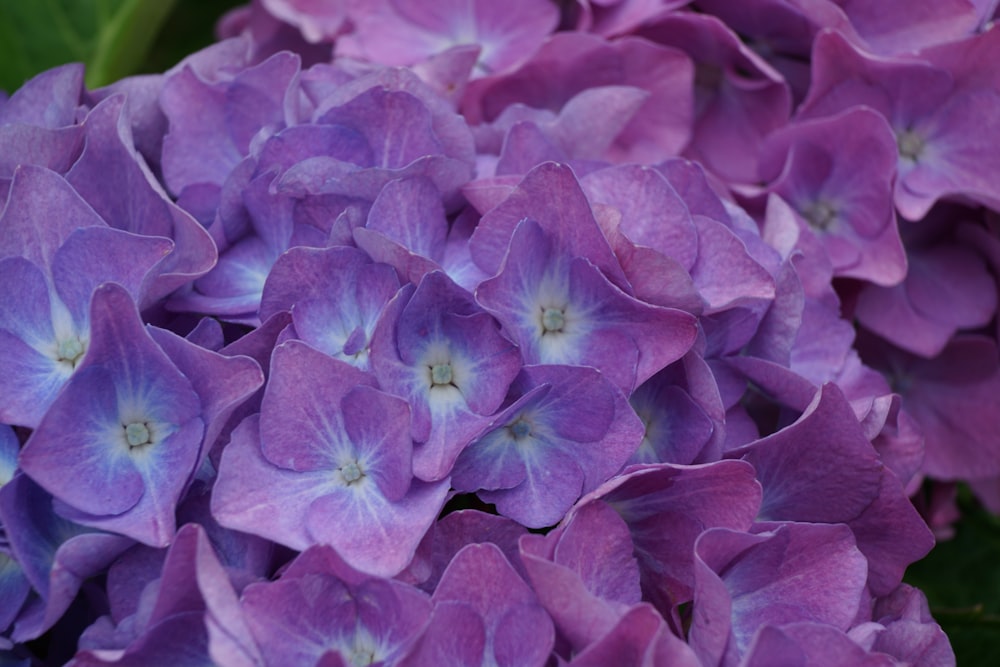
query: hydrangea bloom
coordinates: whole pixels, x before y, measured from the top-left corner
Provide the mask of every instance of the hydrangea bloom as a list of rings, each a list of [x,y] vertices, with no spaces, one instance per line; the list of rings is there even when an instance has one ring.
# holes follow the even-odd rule
[[[224,40],[185,59],[170,71],[87,91],[79,65],[47,71],[0,104],[0,663],[34,661],[40,648],[73,638],[50,664],[418,665],[951,665],[956,659],[920,592],[902,583],[905,568],[928,552],[948,510],[932,504],[922,517],[907,495],[964,480],[996,506],[1000,241],[992,129],[998,124],[995,1],[887,2],[876,12],[858,2],[606,0],[484,2],[256,0],[221,23]]]

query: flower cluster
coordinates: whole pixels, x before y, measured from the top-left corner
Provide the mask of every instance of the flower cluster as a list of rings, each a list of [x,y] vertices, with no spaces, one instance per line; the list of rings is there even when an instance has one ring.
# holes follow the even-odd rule
[[[220,22],[222,40],[165,72],[87,91],[79,65],[44,72],[0,103],[0,545],[0,664],[293,666],[430,665],[603,666],[950,665],[955,657],[921,592],[901,582],[905,570],[947,533],[948,506],[915,508],[910,498],[924,483],[964,481],[1000,512],[1000,362],[997,321],[1000,231],[1000,31],[991,28],[995,2],[962,0],[878,3],[696,0],[256,1]]]

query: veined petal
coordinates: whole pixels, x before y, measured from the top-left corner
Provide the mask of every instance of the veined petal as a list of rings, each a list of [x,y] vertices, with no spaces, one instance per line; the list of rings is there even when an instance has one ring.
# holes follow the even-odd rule
[[[438,482],[428,483],[415,480],[406,496],[394,503],[385,498],[375,485],[357,489],[347,488],[318,497],[310,506],[304,518],[307,533],[316,541],[330,544],[349,565],[368,574],[387,577],[395,576],[408,565],[425,534],[440,512],[445,501],[450,484],[447,478]]]
[[[376,384],[373,377],[346,363],[332,358],[299,341],[291,340],[276,347],[272,355],[270,376],[261,406],[261,446],[264,457],[275,465],[295,471],[320,470],[336,467],[338,457],[354,451],[344,427],[346,416],[339,409],[341,399],[355,386]]]
[[[114,375],[106,368],[92,366],[76,372],[77,381],[66,389],[26,444],[21,456],[20,465],[29,476],[53,495],[86,512],[97,514],[120,514],[135,506],[144,490],[142,477],[129,453],[130,447],[118,415],[118,399]]]
[[[95,290],[91,305],[92,341],[83,362],[57,398],[22,452],[22,468],[66,506],[68,515],[89,525],[110,520],[114,530],[163,547],[172,537],[175,504],[194,469],[204,434],[200,401],[191,384],[144,329],[131,296],[119,285],[110,282]],[[121,519],[113,518],[135,508],[135,512]]]

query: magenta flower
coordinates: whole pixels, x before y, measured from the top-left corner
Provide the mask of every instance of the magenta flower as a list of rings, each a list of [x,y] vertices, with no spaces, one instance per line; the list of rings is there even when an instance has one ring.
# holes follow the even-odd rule
[[[894,189],[894,202],[902,217],[913,221],[922,218],[939,198],[962,196],[992,206],[1000,199],[996,175],[1000,173],[999,150],[991,143],[998,134],[1000,95],[996,91],[995,72],[978,69],[977,63],[995,60],[1000,34],[995,30],[923,51],[919,58],[879,59],[857,50],[836,33],[824,33],[817,37],[813,63],[813,84],[798,116],[808,118],[831,115],[856,105],[868,106],[885,116],[895,135],[898,151],[898,173]]]
[[[773,133],[765,142],[760,162],[760,175],[769,183],[767,191],[780,195],[796,211],[802,235],[814,235],[828,256],[835,275],[863,279],[885,287],[898,284],[906,274],[906,256],[896,223],[892,197],[896,160],[895,139],[883,118],[869,109],[854,108],[836,116],[795,124]]]

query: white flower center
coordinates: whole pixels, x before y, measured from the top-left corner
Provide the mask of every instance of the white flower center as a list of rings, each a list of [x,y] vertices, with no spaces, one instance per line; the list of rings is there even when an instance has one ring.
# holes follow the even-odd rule
[[[74,369],[85,353],[85,345],[78,337],[71,337],[60,341],[59,340],[56,352],[58,362],[67,364]]]
[[[348,485],[350,485],[360,480],[365,476],[364,473],[356,461],[350,461],[339,469],[340,474],[344,482]]]
[[[531,433],[531,425],[524,419],[520,417],[513,422],[507,425],[507,429],[511,436],[515,441],[519,441],[528,437]]]
[[[374,651],[366,648],[354,649],[349,659],[350,663],[353,667],[365,667],[374,663],[375,661],[375,656]]]
[[[925,146],[924,138],[916,132],[912,130],[903,130],[897,134],[897,144],[899,152],[901,158],[916,163],[922,154]]]
[[[123,426],[126,440],[130,448],[136,448],[152,443],[152,438],[147,423],[143,422],[131,422]]]
[[[802,213],[804,218],[809,222],[810,226],[819,231],[824,231],[828,229],[837,216],[837,211],[835,207],[827,201],[821,200],[817,200],[806,207]]]
[[[432,385],[448,385],[453,383],[453,371],[450,363],[442,363],[430,366],[430,376]]]
[[[543,334],[562,331],[565,325],[565,314],[562,308],[546,307],[542,309],[541,320],[543,330]]]

